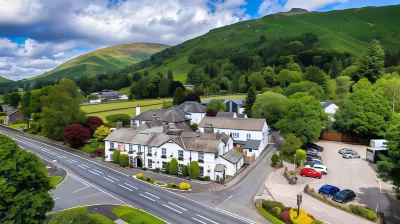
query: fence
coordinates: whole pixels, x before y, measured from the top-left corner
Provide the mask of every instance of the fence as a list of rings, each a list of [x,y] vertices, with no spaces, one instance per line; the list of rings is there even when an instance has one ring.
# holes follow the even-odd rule
[[[348,133],[330,132],[323,132],[320,137],[321,140],[332,141],[345,142],[358,143],[360,140],[359,136],[357,134],[353,133]]]

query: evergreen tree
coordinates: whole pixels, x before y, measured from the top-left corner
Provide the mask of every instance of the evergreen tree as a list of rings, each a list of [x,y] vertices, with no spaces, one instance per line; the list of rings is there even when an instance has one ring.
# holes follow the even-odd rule
[[[324,73],[325,72],[318,67],[314,66],[309,66],[307,69],[305,76],[305,78],[307,81],[314,82],[321,86],[324,86],[327,80],[328,80],[328,76]]]
[[[341,73],[343,70],[343,64],[341,59],[338,60],[335,55],[332,61],[332,69],[330,74],[332,78],[338,77]]]
[[[384,72],[384,65],[385,53],[382,46],[381,46],[379,41],[375,39],[374,39],[367,48],[367,50],[360,55],[357,60],[356,65],[358,68],[358,73],[360,76],[360,78],[364,78],[363,77],[367,78],[370,82],[375,83],[377,79],[383,76]],[[358,81],[356,76],[353,79],[354,81]]]
[[[174,79],[173,74],[171,70],[169,70],[167,76],[168,80],[173,81],[174,81]]]
[[[247,98],[246,96],[245,103],[245,109],[244,113],[250,118],[252,117],[252,108],[255,102],[256,98],[255,87],[250,87],[248,91]]]
[[[27,122],[27,127],[29,130],[29,121],[31,117],[31,113],[32,113],[30,105],[30,100],[32,95],[30,91],[27,91],[22,98],[21,105],[21,111],[24,118]]]
[[[171,82],[169,78],[163,78],[159,84],[159,97],[164,98],[164,97],[168,97],[169,95],[170,82]]]
[[[8,104],[13,107],[18,107],[19,104],[21,100],[21,95],[17,92],[13,92],[15,93],[11,93],[10,96],[8,100]]]
[[[179,105],[183,103],[184,101],[185,94],[183,89],[179,87],[175,90],[175,91],[173,99],[173,105]]]

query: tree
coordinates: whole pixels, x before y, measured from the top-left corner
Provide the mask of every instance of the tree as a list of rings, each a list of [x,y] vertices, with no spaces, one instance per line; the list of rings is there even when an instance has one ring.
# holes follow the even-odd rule
[[[189,92],[191,93],[186,94],[184,98],[184,102],[189,101],[194,101],[200,103],[201,103],[201,100],[198,94],[194,92]]]
[[[187,165],[183,165],[182,168],[182,175],[183,177],[187,177],[189,175],[188,166]]]
[[[20,109],[22,114],[24,118],[27,122],[27,127],[29,130],[29,123],[31,116],[32,113],[30,105],[30,100],[32,95],[30,91],[27,91],[22,98],[21,103],[21,107]]]
[[[265,87],[267,86],[267,85],[265,81],[263,76],[262,76],[260,72],[255,72],[249,76],[249,83],[257,89],[255,90],[260,90]]]
[[[247,90],[246,77],[245,75],[241,75],[239,78],[239,92],[242,93],[246,92]]]
[[[278,155],[275,153],[274,153],[271,158],[272,165],[276,165],[279,161],[280,160]]]
[[[13,107],[18,107],[19,104],[21,100],[21,95],[17,92],[13,92],[15,93],[11,93],[9,97],[8,104]]]
[[[250,87],[248,91],[248,93],[245,100],[245,108],[244,112],[250,119],[252,116],[252,108],[256,100],[255,88],[254,87]]]
[[[206,105],[206,110],[207,112],[211,110],[217,112],[221,111],[225,111],[226,109],[226,104],[217,99],[215,99],[211,101]]]
[[[393,113],[394,112],[400,112],[400,77],[397,75],[387,75],[377,81],[377,90],[380,91],[383,96],[391,103]]]
[[[125,167],[129,166],[129,156],[126,154],[121,154],[119,158],[119,163],[121,167]]]
[[[42,132],[48,137],[55,140],[63,140],[62,133],[66,126],[73,124],[77,124],[86,122],[85,112],[80,109],[80,104],[83,100],[83,97],[75,84],[72,80],[64,79],[60,81],[60,83],[50,87],[48,96],[43,97],[42,118],[40,123],[42,128]]]
[[[316,141],[320,135],[323,128],[328,120],[327,116],[322,109],[321,103],[312,96],[307,93],[296,93],[289,98],[288,108],[288,112],[284,119],[280,120],[276,125],[280,130],[281,135],[286,136],[292,133],[302,141],[302,143],[306,143],[308,141]]]
[[[284,93],[286,96],[290,96],[296,93],[301,92],[306,92],[313,96],[318,100],[321,100],[324,95],[324,91],[321,86],[313,82],[307,81],[301,81],[303,82],[296,83],[292,83],[287,87],[284,89]]]
[[[9,104],[10,95],[6,89],[3,96],[3,103],[5,104]]]
[[[252,108],[252,118],[264,118],[269,126],[275,127],[275,125],[279,120],[283,119],[287,112],[287,107],[288,99],[281,94],[273,92],[267,91],[257,97],[255,102]]]
[[[338,60],[336,56],[335,55],[332,61],[332,69],[330,74],[332,78],[339,77],[343,70],[343,64],[341,59]]]
[[[103,125],[102,125],[96,129],[94,133],[94,137],[98,140],[96,141],[101,141],[105,139],[110,133],[111,135],[111,132],[108,127],[107,127]]]
[[[302,144],[300,140],[293,134],[288,134],[285,139],[285,140],[282,145],[281,151],[280,152],[285,156],[291,156],[295,154],[297,149],[299,149]]]
[[[79,124],[71,124],[73,125],[68,125],[64,130],[62,134],[64,141],[74,147],[81,145],[90,140],[90,133],[89,129],[86,128]]]
[[[358,74],[360,74],[360,78],[364,78],[363,77],[367,78],[370,82],[375,83],[377,79],[384,75],[384,65],[385,53],[382,46],[381,46],[379,41],[375,39],[369,44],[369,45],[366,50],[366,51],[361,54],[358,58],[356,64],[358,68]]]
[[[191,161],[190,165],[189,166],[189,174],[190,178],[195,179],[197,179],[199,176],[199,166],[197,161]]]
[[[305,76],[305,80],[316,83],[321,86],[324,86],[327,80],[328,80],[328,76],[325,74],[323,70],[316,66],[309,66],[306,71]]]
[[[54,205],[54,201],[51,197],[50,193],[51,187],[49,179],[44,165],[41,161],[39,157],[34,154],[20,148],[17,143],[12,140],[8,137],[0,134],[0,165],[0,198],[1,202],[0,211],[1,222],[7,224],[19,223],[36,224],[42,223],[46,218],[46,213],[51,211]]]
[[[99,99],[98,95],[92,94],[91,94],[87,96],[87,98],[90,102],[90,100],[95,100]]]
[[[266,82],[267,86],[270,86],[274,84],[277,77],[275,72],[273,68],[269,66],[267,66],[263,72],[263,76]]]
[[[365,77],[353,86],[353,92],[348,99],[343,100],[335,114],[335,121],[334,126],[336,130],[343,132],[354,132],[367,137],[374,137],[383,136],[387,129],[387,123],[390,119],[391,115],[391,108],[389,102],[376,91],[374,87]]]
[[[112,159],[114,163],[119,164],[120,155],[120,151],[118,150],[114,150],[113,154],[112,155]]]
[[[279,73],[277,77],[277,81],[278,81],[281,87],[285,87],[289,85],[291,83],[296,83],[302,81],[302,75],[300,72],[292,71],[291,71],[287,69],[282,69]]]
[[[163,78],[159,84],[159,88],[158,86],[159,91],[158,96],[162,98],[167,97],[169,96],[169,92],[170,84],[171,80],[167,78]]]
[[[94,116],[88,116],[85,124],[85,127],[89,128],[91,132],[92,135],[96,129],[104,124],[104,123],[100,117]]]
[[[165,168],[165,173],[169,174],[169,162],[167,162]]]
[[[306,151],[302,149],[297,149],[296,152],[296,164],[300,165],[303,161],[304,163],[306,159]]]
[[[336,98],[337,83],[335,79],[330,79],[328,80],[327,81],[325,87],[325,99],[329,99],[332,100]]]
[[[167,77],[170,81],[174,81],[174,79],[173,74],[171,70],[168,70]]]
[[[184,101],[185,94],[183,89],[179,87],[175,90],[173,100],[173,105],[179,105],[183,103]]]
[[[176,175],[178,174],[178,163],[176,158],[172,158],[170,162],[169,163],[169,174]]]
[[[350,89],[354,82],[353,82],[349,76],[340,76],[336,78],[337,87],[335,93],[336,91],[336,94],[339,99],[343,99],[345,96],[349,94]]]

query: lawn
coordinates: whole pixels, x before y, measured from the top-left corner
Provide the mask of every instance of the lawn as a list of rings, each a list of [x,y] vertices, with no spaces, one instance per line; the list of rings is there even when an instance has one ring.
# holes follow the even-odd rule
[[[59,176],[49,176],[50,181],[50,185],[53,186],[51,187],[55,189],[58,184],[63,180],[63,178]]]
[[[124,109],[111,111],[94,113],[89,114],[87,115],[93,116],[97,116],[101,118],[105,123],[106,121],[106,116],[116,114],[127,114],[132,117],[136,116],[136,108],[130,108],[128,109]],[[143,112],[152,109],[161,109],[162,107],[162,105],[153,105],[151,106],[145,106],[141,107],[141,112]]]
[[[114,214],[119,218],[125,221],[130,224],[164,224],[165,222],[149,214],[138,209],[127,206],[120,206],[110,211]]]
[[[98,112],[101,111],[115,109],[125,109],[131,107],[135,107],[138,105],[142,107],[146,105],[158,104],[162,104],[164,101],[167,102],[172,102],[172,98],[164,98],[162,99],[155,99],[141,100],[127,101],[111,103],[100,104],[90,105],[85,105],[81,106],[81,109],[88,113]]]

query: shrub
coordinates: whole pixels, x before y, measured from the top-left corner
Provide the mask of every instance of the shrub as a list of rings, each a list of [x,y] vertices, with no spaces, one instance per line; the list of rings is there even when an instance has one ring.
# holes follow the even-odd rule
[[[283,222],[278,218],[274,216],[260,206],[258,205],[256,205],[257,210],[261,213],[261,215],[265,217],[266,219],[275,224],[286,224]]]
[[[351,212],[355,214],[365,218],[373,221],[377,219],[377,214],[375,212],[368,208],[361,205],[350,205],[350,208]]]
[[[119,159],[119,163],[121,167],[127,167],[129,164],[129,156],[127,154],[123,154],[121,155],[120,155]]]
[[[310,223],[313,224],[326,224],[322,221],[318,220],[314,220]]]
[[[195,124],[191,124],[190,127],[193,131],[197,131],[198,129],[198,124],[194,123]]]
[[[90,137],[90,133],[89,129],[83,127],[82,125],[78,124],[67,125],[62,133],[62,135],[66,143],[67,143],[74,147],[81,145],[86,142],[89,141]]]
[[[169,163],[169,174],[176,175],[178,174],[178,163],[176,158],[172,158],[170,162]]]
[[[188,166],[187,165],[183,165],[182,168],[182,175],[183,177],[187,177],[188,175]]]
[[[113,162],[119,164],[120,152],[119,150],[115,150],[113,153],[112,158]]]
[[[205,180],[208,181],[210,181],[210,176],[205,176]]]
[[[94,149],[93,152],[94,153],[99,156],[104,155],[105,149],[102,147],[98,147]]]
[[[146,166],[144,165],[142,165],[141,169],[145,171],[147,170]]]
[[[169,164],[167,161],[165,168],[165,173],[169,174]]]
[[[190,175],[192,179],[197,179],[199,176],[199,166],[197,161],[192,161],[190,164],[189,171],[189,175]]]
[[[205,181],[206,180],[204,176],[199,176],[198,179],[202,181]]]
[[[131,117],[127,114],[112,114],[114,115],[110,115],[106,116],[106,120],[110,123],[122,122],[124,126],[125,125],[130,125],[130,121]]]
[[[99,127],[104,124],[104,123],[100,117],[94,116],[88,116],[86,121],[85,126],[86,127],[90,129],[92,133]]]
[[[139,173],[135,176],[139,179],[142,179],[143,178],[143,174],[141,173]]]
[[[151,181],[151,178],[148,176],[146,180],[149,182]]]
[[[265,210],[270,211],[273,209],[271,208],[277,207],[281,209],[281,211],[284,207],[284,205],[280,202],[268,200],[263,200],[262,202],[262,206]]]
[[[282,208],[276,207],[275,207],[271,209],[272,214],[276,217],[280,217],[281,209]]]
[[[279,161],[279,157],[276,153],[274,154],[273,154],[272,158],[271,156],[272,165],[276,165]]]
[[[185,182],[181,182],[179,185],[180,189],[183,190],[187,190],[191,188],[191,185],[190,184]]]
[[[176,188],[178,186],[173,182],[172,182],[167,185],[167,186],[172,188]]]
[[[313,220],[313,219],[309,217],[305,211],[300,209],[300,213],[298,217],[297,214],[297,208],[292,208],[290,211],[290,218],[293,222],[295,224],[308,224],[312,222]]]
[[[105,139],[110,133],[111,135],[111,132],[108,127],[107,127],[103,125],[100,126],[96,129],[95,130],[93,136],[98,140],[96,141],[101,141]]]

